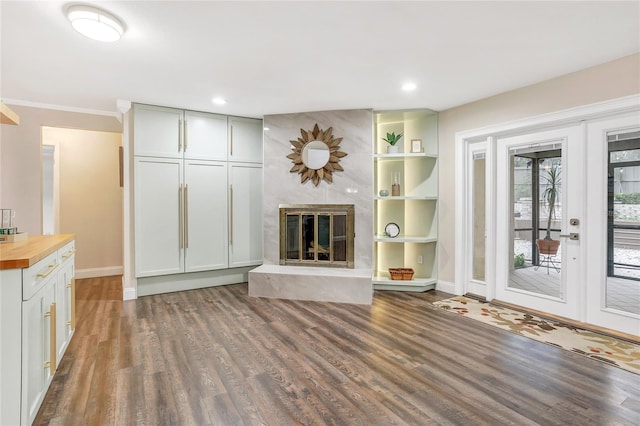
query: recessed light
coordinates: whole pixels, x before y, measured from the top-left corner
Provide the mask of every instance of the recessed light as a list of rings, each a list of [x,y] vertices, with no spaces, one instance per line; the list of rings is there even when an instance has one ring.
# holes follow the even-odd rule
[[[415,83],[409,82],[404,84],[403,83],[402,90],[405,91],[412,91],[416,89],[417,87]]]
[[[67,9],[67,16],[75,30],[89,38],[99,41],[108,42],[118,41],[124,33],[124,24],[116,17],[108,12],[92,6],[84,5],[73,5]]]
[[[264,127],[263,129],[264,131],[268,131],[271,129],[268,127]]]
[[[213,98],[212,101],[213,103],[218,105],[222,105],[226,104],[226,100],[220,97],[215,97],[217,98]]]

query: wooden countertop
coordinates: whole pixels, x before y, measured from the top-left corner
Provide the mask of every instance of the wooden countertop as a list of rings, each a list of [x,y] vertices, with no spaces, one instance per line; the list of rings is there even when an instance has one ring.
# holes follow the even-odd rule
[[[67,244],[75,239],[75,234],[57,234],[59,235],[34,236],[30,236],[27,241],[0,244],[0,270],[7,269],[26,268],[31,266],[51,253]]]

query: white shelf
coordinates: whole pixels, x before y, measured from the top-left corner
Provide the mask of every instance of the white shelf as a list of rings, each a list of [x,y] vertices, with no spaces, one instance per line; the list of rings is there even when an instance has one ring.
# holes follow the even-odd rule
[[[439,198],[436,196],[375,196],[374,199],[377,200],[436,200]]]
[[[400,160],[406,158],[437,158],[437,154],[421,153],[402,153],[390,154],[382,153],[374,154],[374,158],[379,159],[396,159]]]
[[[437,281],[435,278],[415,278],[411,280],[392,280],[383,276],[373,276],[372,281],[374,290],[382,290],[416,292],[423,292],[428,290],[435,289]]]
[[[405,237],[401,236],[395,237],[375,236],[374,241],[378,242],[401,243],[432,243],[437,242],[437,238],[433,237]]]

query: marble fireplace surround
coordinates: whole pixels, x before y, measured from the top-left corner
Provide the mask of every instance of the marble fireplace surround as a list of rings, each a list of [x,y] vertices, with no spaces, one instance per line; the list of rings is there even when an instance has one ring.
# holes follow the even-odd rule
[[[373,219],[373,111],[368,109],[269,115],[264,116],[264,137],[264,191],[263,200],[264,228],[263,265],[249,272],[249,296],[361,304],[371,304],[373,296],[372,275],[373,243],[372,239]],[[354,269],[279,265],[279,208],[280,204],[354,204],[355,213]],[[323,130],[332,126],[334,135],[342,137],[341,150],[349,155],[340,159],[344,170],[333,174],[333,183],[322,182],[316,187],[310,182],[301,185],[299,175],[289,172],[292,163],[286,157],[291,151],[291,145],[289,141],[298,137],[301,129],[311,129],[317,123]]]

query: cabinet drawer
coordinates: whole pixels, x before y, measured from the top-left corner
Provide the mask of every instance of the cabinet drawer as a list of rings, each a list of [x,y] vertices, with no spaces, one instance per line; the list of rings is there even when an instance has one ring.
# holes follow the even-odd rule
[[[69,260],[73,259],[75,251],[75,241],[71,241],[71,242],[67,244],[63,247],[58,250],[58,263],[61,264]]]
[[[23,291],[23,300],[28,300],[44,285],[48,282],[49,278],[56,276],[56,272],[59,264],[58,259],[58,251],[55,251],[29,268],[24,268],[22,271]]]

